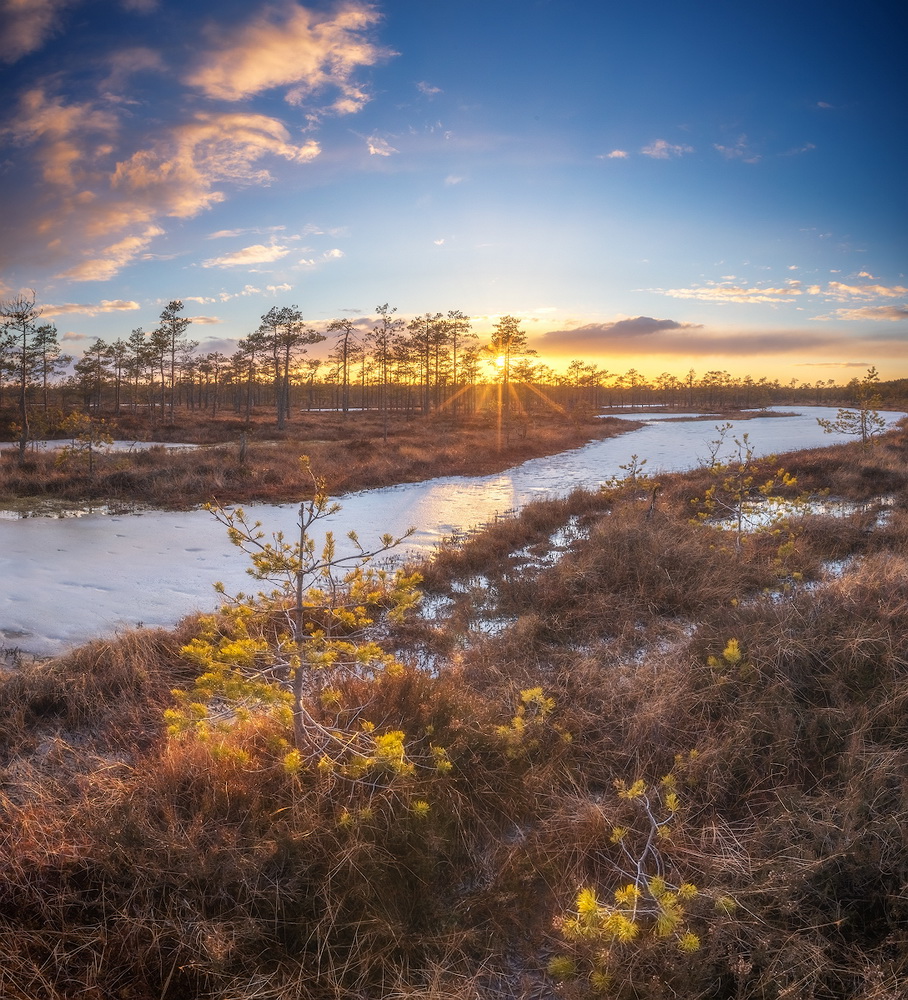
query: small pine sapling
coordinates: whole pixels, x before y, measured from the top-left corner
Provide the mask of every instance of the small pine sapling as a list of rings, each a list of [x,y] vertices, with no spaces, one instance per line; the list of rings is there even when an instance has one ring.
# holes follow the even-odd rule
[[[259,521],[250,522],[242,508],[228,509],[216,503],[207,507],[227,530],[230,540],[251,558],[248,571],[255,579],[271,584],[271,590],[227,597],[221,584],[216,587],[226,600],[217,614],[201,616],[199,632],[182,652],[204,670],[190,691],[177,691],[178,706],[167,713],[172,732],[232,725],[236,720],[264,714],[292,727],[295,747],[284,762],[289,771],[310,762],[320,769],[341,769],[354,776],[372,768],[406,771],[403,732],[379,733],[360,714],[356,726],[327,726],[318,721],[316,707],[326,707],[339,697],[336,686],[348,677],[371,678],[403,670],[403,666],[376,642],[380,620],[398,621],[420,600],[419,575],[372,566],[372,561],[404,540],[384,534],[376,547],[366,550],[352,531],[348,536],[352,552],[340,554],[330,531],[318,546],[315,527],[340,508],[325,494],[325,485],[304,458],[304,469],[313,477],[314,495],[299,506],[299,536],[291,542],[280,531],[267,538]]]

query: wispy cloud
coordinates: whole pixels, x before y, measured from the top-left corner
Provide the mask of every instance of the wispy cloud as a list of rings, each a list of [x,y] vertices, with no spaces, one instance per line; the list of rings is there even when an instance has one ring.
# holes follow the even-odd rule
[[[241,235],[252,234],[262,234],[285,231],[287,226],[281,225],[264,227],[250,227],[225,230],[219,230],[209,234],[205,238],[209,240],[225,238],[234,238]]]
[[[779,154],[781,156],[794,156],[803,154],[815,150],[816,148],[815,144],[810,142],[806,142],[798,146],[794,147]]]
[[[777,303],[791,301],[802,292],[795,287],[789,286],[783,288],[761,287],[753,287],[747,288],[735,285],[709,285],[695,287],[658,290],[661,294],[680,299],[691,299],[708,302],[749,304],[756,303]]]
[[[421,81],[416,84],[417,89],[424,95],[431,97],[443,92],[441,88],[431,85],[427,82]]]
[[[18,142],[31,147],[46,187],[50,211],[36,223],[36,235],[49,230],[58,234],[48,249],[59,256],[88,258],[62,272],[74,280],[107,280],[130,262],[164,231],[158,222],[165,217],[189,218],[226,199],[225,185],[269,184],[272,177],[260,162],[268,156],[303,164],[318,156],[321,148],[313,139],[294,144],[286,127],[274,117],[248,112],[197,112],[191,120],[174,124],[146,137],[143,146],[116,159],[115,148],[124,142],[116,115],[89,102],[68,103],[37,88],[25,92],[9,131]]]
[[[762,158],[761,154],[756,153],[751,147],[748,141],[747,136],[742,134],[737,139],[734,144],[730,146],[719,144],[714,144],[714,148],[725,158],[730,160],[738,159],[746,163],[754,164],[759,162]]]
[[[908,320],[908,307],[890,305],[888,306],[869,306],[850,309],[846,308],[837,309],[830,315],[824,315],[813,317],[814,320],[879,321],[895,322]]]
[[[261,289],[255,286],[247,284],[240,291],[234,292],[221,292],[214,296],[183,296],[183,302],[193,302],[199,304],[211,304],[217,302],[224,303],[236,298],[240,298],[263,294]],[[266,290],[270,292],[277,290],[288,289],[292,286],[286,285],[279,286],[266,286]]]
[[[43,87],[34,87],[21,94],[18,110],[7,131],[19,144],[32,147],[44,181],[53,187],[71,190],[89,178],[103,157],[111,151],[110,141],[117,131],[116,116],[87,102],[66,102],[58,97],[49,95]]]
[[[596,158],[601,159],[626,159],[630,156],[627,151],[620,149],[615,149],[606,154],[601,154]]]
[[[131,300],[102,300],[98,303],[65,303],[42,306],[41,315],[48,318],[62,315],[75,314],[94,316],[99,314],[126,311],[134,311],[140,308],[139,303]]]
[[[908,287],[898,285],[894,286],[886,286],[877,284],[851,285],[835,281],[829,282],[824,292],[825,296],[836,301],[869,300],[880,298],[897,298],[908,297]]]
[[[303,258],[298,261],[298,266],[309,268],[314,267],[325,261],[338,260],[345,256],[344,252],[340,249],[334,248],[322,253],[318,258]]]
[[[319,155],[320,147],[313,139],[299,145],[293,143],[285,126],[275,118],[255,113],[211,113],[199,112],[192,121],[175,126],[147,148],[139,150],[128,159],[118,163],[112,179],[112,186],[164,214],[180,218],[191,217],[226,196],[214,186],[222,181],[237,184],[268,184],[272,179],[270,173],[257,165],[262,158],[269,155],[298,163],[308,162]]]
[[[688,145],[680,144],[672,144],[663,139],[659,139],[640,149],[642,154],[655,159],[664,159],[666,160],[680,157],[685,154],[694,152],[694,148]]]
[[[1,0],[0,5],[0,61],[12,63],[38,49],[60,29],[63,13],[67,7],[74,6],[77,0]]]
[[[126,237],[102,248],[98,255],[87,259],[62,273],[60,277],[76,281],[107,281],[133,261],[148,247],[153,239],[164,232],[160,227],[152,225],[147,227],[142,233]]]
[[[330,88],[338,92],[329,108],[338,114],[358,111],[370,97],[353,78],[358,69],[373,64],[390,54],[370,40],[369,32],[380,18],[374,5],[353,1],[339,6],[332,14],[325,14],[291,3],[268,6],[240,25],[226,30],[211,26],[208,31],[208,42],[185,77],[187,83],[213,98],[236,101],[276,88],[286,88],[285,99],[292,104],[301,104],[317,92]]]
[[[166,68],[160,53],[148,47],[136,46],[119,50],[109,57],[110,72],[107,78],[98,86],[107,101],[133,103],[123,92],[129,79],[133,74],[143,72],[164,72]]]
[[[367,145],[370,155],[375,155],[387,157],[399,151],[385,139],[376,135],[372,135],[366,139]]]
[[[256,244],[237,251],[203,261],[201,266],[208,268],[248,267],[266,263],[273,263],[283,258],[290,252],[288,248],[276,245],[267,246],[262,244]]]
[[[138,72],[165,69],[160,53],[142,44],[99,56],[95,98],[59,98],[45,83],[20,93],[17,109],[5,131],[25,153],[41,182],[41,210],[32,213],[30,227],[21,232],[16,251],[18,260],[58,261],[59,276],[79,281],[108,280],[141,255],[150,253],[150,241],[164,233],[164,219],[188,219],[227,200],[232,188],[268,185],[274,180],[268,160],[305,165],[320,155],[321,147],[314,138],[297,138],[279,118],[243,109],[226,110],[201,107],[196,92],[192,111],[142,124],[142,102],[129,95],[130,78]],[[212,25],[202,36],[197,55],[183,81],[209,99],[236,101],[279,87],[291,105],[307,101],[310,129],[325,110],[344,114],[359,110],[368,98],[355,79],[357,71],[390,55],[370,37],[380,17],[374,5],[357,0],[339,3],[333,10],[310,10],[291,0],[260,7],[241,24],[224,29]],[[6,31],[0,44],[0,58],[11,60],[41,44],[58,27],[63,10],[83,0],[0,0]],[[158,5],[144,0],[120,0],[130,10],[144,14]],[[376,135],[370,147],[375,155],[391,155],[395,148]],[[328,101],[327,109],[310,102]]]

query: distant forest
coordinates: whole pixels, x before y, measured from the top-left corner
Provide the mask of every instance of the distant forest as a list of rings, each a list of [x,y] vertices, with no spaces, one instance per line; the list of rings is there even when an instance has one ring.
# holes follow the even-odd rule
[[[326,409],[348,411],[365,409],[420,414],[445,411],[454,416],[469,415],[494,406],[515,416],[555,405],[569,412],[616,407],[664,407],[679,410],[724,410],[793,403],[846,406],[853,402],[862,380],[856,377],[844,384],[829,380],[782,382],[765,378],[736,377],[723,370],[662,374],[650,380],[633,368],[620,373],[577,358],[559,372],[540,360],[515,316],[503,316],[486,342],[472,332],[470,319],[460,311],[426,314],[406,323],[388,303],[377,307],[377,321],[366,331],[349,319],[332,320],[322,332],[307,324],[297,306],[274,307],[262,316],[259,328],[239,342],[235,353],[201,352],[189,335],[192,320],[182,315],[183,303],[175,299],[165,307],[155,330],[134,329],[126,339],[94,340],[77,361],[63,352],[54,324],[41,321],[41,308],[30,295],[0,303],[0,406],[21,418],[14,429],[6,419],[0,427],[19,434],[31,415],[34,433],[42,423],[41,414],[79,409],[91,413],[132,411],[146,415],[151,424],[165,422],[174,409],[250,416],[253,411],[271,407],[281,428],[293,411]],[[876,400],[896,404],[908,397],[908,379],[879,383],[873,373]],[[311,357],[309,348],[326,340],[331,345],[325,358]]]

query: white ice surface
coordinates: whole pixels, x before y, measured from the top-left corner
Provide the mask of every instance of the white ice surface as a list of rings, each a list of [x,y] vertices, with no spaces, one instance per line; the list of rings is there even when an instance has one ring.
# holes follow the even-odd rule
[[[32,517],[0,520],[0,644],[40,654],[57,653],[73,644],[139,624],[169,626],[191,611],[213,609],[218,602],[212,584],[221,580],[230,592],[255,589],[255,583],[245,572],[246,558],[228,542],[224,528],[206,511],[118,515],[92,514],[77,518]],[[595,489],[635,455],[647,459],[647,472],[682,470],[701,464],[716,436],[716,424],[706,421],[675,422],[655,421],[634,432],[557,455],[530,461],[500,474],[474,478],[450,477],[362,492],[344,497],[342,509],[326,526],[339,538],[355,528],[365,546],[373,545],[382,533],[402,534],[410,525],[417,528],[406,547],[428,552],[442,537],[492,519],[495,515],[541,497],[565,495],[577,487]],[[816,421],[817,416],[836,417],[834,408],[805,408],[799,417],[753,419],[736,423],[732,435],[747,433],[757,454],[775,453],[833,443],[844,438],[824,434]],[[297,505],[254,505],[245,509],[269,531],[282,530],[292,537],[296,526]],[[887,414],[893,422],[904,414]]]

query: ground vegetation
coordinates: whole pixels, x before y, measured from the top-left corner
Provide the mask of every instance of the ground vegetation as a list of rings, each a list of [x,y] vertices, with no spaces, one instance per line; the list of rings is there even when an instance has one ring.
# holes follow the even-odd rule
[[[899,1000],[908,979],[908,440],[904,428],[883,434],[871,450],[857,442],[756,461],[733,488],[753,500],[812,497],[756,531],[702,504],[717,470],[647,478],[640,462],[601,491],[533,505],[443,546],[432,561],[406,567],[400,615],[379,615],[385,596],[348,609],[347,627],[372,645],[358,667],[331,672],[298,694],[305,700],[307,731],[296,729],[275,665],[282,642],[317,672],[326,590],[293,594],[293,583],[241,602],[249,611],[188,619],[172,630],[133,632],[9,673],[0,684],[0,994],[12,1000],[253,998]],[[236,670],[232,686],[205,687],[217,658]],[[424,597],[408,610],[416,573]],[[275,623],[281,609],[303,629]]]

